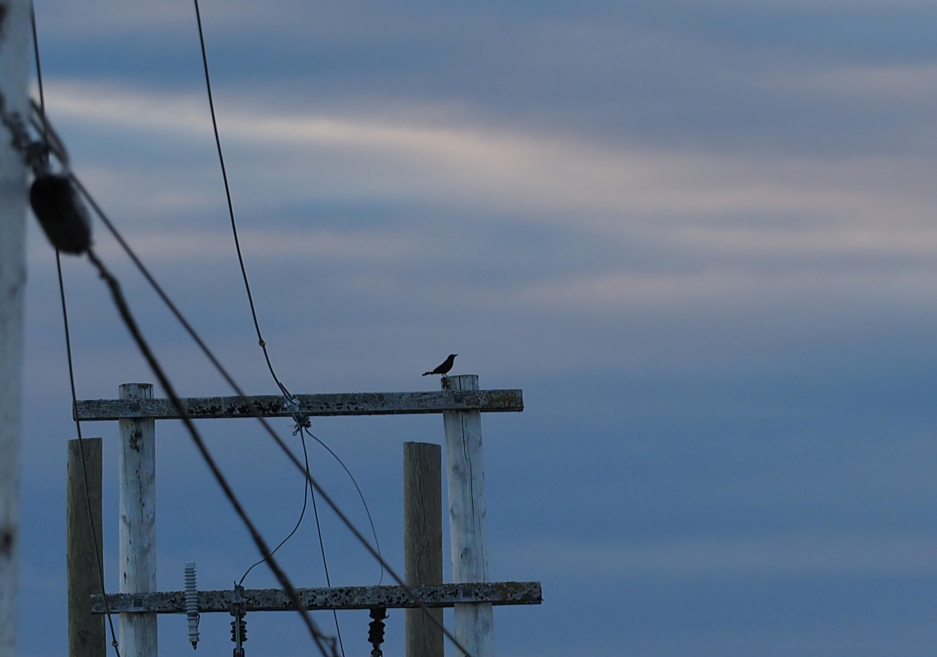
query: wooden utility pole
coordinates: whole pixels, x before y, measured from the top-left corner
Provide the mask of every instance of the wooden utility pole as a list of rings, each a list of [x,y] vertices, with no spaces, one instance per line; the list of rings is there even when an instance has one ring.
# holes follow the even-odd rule
[[[25,215],[26,177],[21,155],[11,147],[12,134],[0,124],[0,657],[15,657],[17,650],[16,630],[18,620],[19,598],[18,561],[19,547],[20,468],[25,284],[26,280],[25,247]],[[0,3],[0,91],[3,95],[5,113],[28,119],[27,76],[29,68],[29,1],[25,0],[6,0]]]
[[[156,591],[156,482],[155,421],[151,419],[120,419],[119,423],[120,439],[119,466],[119,553],[120,575],[119,588],[121,593],[142,593]],[[157,614],[120,614],[121,657],[157,657]],[[138,384],[130,383],[119,386],[120,399],[134,401],[152,398],[153,384]]]
[[[91,612],[91,596],[100,592],[100,550],[103,544],[102,515],[102,438],[91,438],[80,441],[71,439],[68,443],[67,477],[67,567],[68,609],[68,657],[106,657],[105,617]]]
[[[443,413],[447,455],[448,491],[450,524],[452,572],[453,582],[489,582],[485,483],[482,446],[481,415],[477,410],[449,411]],[[491,603],[465,603],[454,605],[455,638],[475,657],[494,657],[493,612]],[[478,390],[478,378],[475,374],[442,378],[442,388],[457,391]]]
[[[438,444],[409,442],[404,444],[404,577],[407,584],[413,587],[443,583],[442,546],[442,498],[441,449]],[[442,609],[434,609],[427,612],[418,609],[405,611],[406,657],[444,657],[444,635],[437,625],[427,618],[426,614],[433,614],[441,626],[443,619]]]

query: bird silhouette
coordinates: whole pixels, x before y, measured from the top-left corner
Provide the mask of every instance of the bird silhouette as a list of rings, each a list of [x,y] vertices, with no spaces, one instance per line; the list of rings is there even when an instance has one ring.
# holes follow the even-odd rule
[[[441,374],[444,378],[451,369],[452,369],[455,358],[458,354],[450,354],[444,362],[431,371],[424,372],[422,376]]]

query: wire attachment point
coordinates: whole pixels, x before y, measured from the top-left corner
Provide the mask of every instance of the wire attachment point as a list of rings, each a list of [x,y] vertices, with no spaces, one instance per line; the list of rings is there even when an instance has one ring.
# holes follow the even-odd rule
[[[284,405],[286,410],[290,411],[295,424],[292,434],[295,436],[311,428],[311,419],[306,415],[301,412],[301,406],[300,402],[297,398],[284,396]]]

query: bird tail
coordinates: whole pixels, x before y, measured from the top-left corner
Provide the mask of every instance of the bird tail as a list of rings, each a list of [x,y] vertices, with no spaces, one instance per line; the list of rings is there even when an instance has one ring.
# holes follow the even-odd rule
[[[424,376],[430,375],[433,373],[430,371],[426,371],[428,372],[425,372],[421,375]]]

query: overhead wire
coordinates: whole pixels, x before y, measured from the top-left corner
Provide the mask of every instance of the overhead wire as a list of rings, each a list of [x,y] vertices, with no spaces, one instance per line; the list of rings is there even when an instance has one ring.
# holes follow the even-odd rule
[[[315,490],[355,538],[404,592],[407,596],[444,635],[459,650],[467,657],[472,656],[458,640],[430,611],[416,593],[388,563],[361,532],[299,460],[242,388],[218,359],[158,282],[74,172],[69,171],[67,175],[81,195],[170,311],[237,396],[244,398],[247,411],[255,418],[293,466],[306,477],[311,488]]]
[[[358,541],[402,589],[406,594],[462,653],[471,657],[454,635],[429,612],[428,608],[364,536],[313,476],[308,468],[301,463],[206,344],[152,275],[75,173],[67,168],[64,173],[177,320],[237,395],[245,399],[248,410],[259,422],[292,464],[304,475],[311,490],[317,493]],[[323,641],[333,642],[334,656],[334,640],[321,633],[298,598],[298,594],[285,573],[270,553],[269,547],[247,514],[211,455],[170,381],[150,349],[132,315],[119,283],[90,248],[88,256],[108,286],[115,304],[124,322],[145,359],[167,394],[170,401],[229,501],[247,528],[268,566],[280,582],[303,619],[318,647],[326,655]],[[43,112],[40,113],[42,131],[56,137]],[[73,390],[73,413],[78,421],[77,401]],[[321,440],[313,436],[318,442],[335,455]],[[5,117],[4,123],[10,126]]]
[[[294,535],[299,528],[301,524],[307,508],[309,485],[308,481],[304,478],[304,492],[302,508],[298,519],[293,528],[285,538],[280,541],[280,542],[272,552],[273,555]],[[257,566],[265,562],[263,558],[250,565],[244,573],[238,582],[239,586],[243,584],[248,574]],[[308,469],[308,455],[306,449],[305,440],[302,441],[304,459]]]
[[[261,329],[253,298],[245,263],[242,255],[232,199],[214,106],[207,55],[198,0],[194,0],[195,10],[208,100],[216,146],[225,190],[228,211],[238,260],[259,345],[262,350],[270,373],[283,395],[290,399],[294,398],[290,392],[277,376],[268,352],[266,343],[262,335]]]
[[[111,644],[117,657],[121,657],[112,615],[106,597],[106,588],[103,563],[103,552],[99,543],[91,499],[84,440],[80,421],[75,413],[77,398],[67,306],[60,252],[56,248],[55,257],[61,305],[72,406],[77,438],[85,505],[95,557],[95,565],[104,604],[105,614],[111,637]],[[43,121],[44,129],[42,133],[43,142],[48,143],[48,131],[45,127],[45,99],[36,16],[33,2],[30,2],[30,18],[39,100],[39,111]]]
[[[241,248],[231,193],[214,105],[206,47],[198,0],[194,0],[194,4],[200,44],[202,61],[213,131],[221,170],[230,222],[238,261],[259,345],[262,350],[268,369],[273,379],[288,402],[293,402],[293,396],[277,375],[270,358],[266,343],[263,337]],[[331,588],[328,566],[315,497],[315,490],[312,491],[313,508],[325,572],[327,585]],[[304,485],[303,508],[296,525],[277,547],[277,550],[295,534],[301,523],[305,513],[308,487]],[[345,656],[338,617],[335,613],[334,621],[343,657]],[[301,434],[303,428],[309,421],[297,415],[297,426]],[[303,453],[308,466],[308,453],[303,439]],[[243,576],[242,581],[253,567],[252,565]]]
[[[199,4],[198,0],[194,0],[194,4],[206,89],[214,136],[224,187],[230,222],[238,261],[259,345],[262,350],[270,374],[288,402],[292,403],[295,399],[276,374],[263,337],[241,248],[233,204],[213,98],[209,64]],[[343,461],[322,441],[310,432],[308,419],[296,413],[296,432],[300,435],[306,468],[310,467],[303,431],[307,432],[337,460],[351,479],[363,503],[379,553],[380,547],[370,510],[357,482]],[[304,494],[302,511],[295,527],[277,547],[277,550],[294,535],[302,521],[306,508],[306,494],[311,493],[313,512],[327,586],[331,588],[331,580],[319,515],[315,489],[304,488]],[[343,657],[344,650],[337,613],[333,609],[334,621]],[[249,567],[242,578],[242,581],[253,568],[256,563]],[[383,582],[384,571],[382,565],[379,583]]]
[[[266,563],[282,586],[294,607],[300,614],[314,642],[325,657],[336,657],[335,640],[322,633],[303,604],[296,589],[285,572],[278,564],[261,534],[249,516],[214,459],[171,382],[150,348],[134,318],[118,281],[97,256],[93,249],[88,249],[87,255],[108,287],[121,318],[151,370],[158,380],[202,456],[225,495],[248,530],[254,542],[265,558]],[[330,651],[325,645],[330,644]]]

